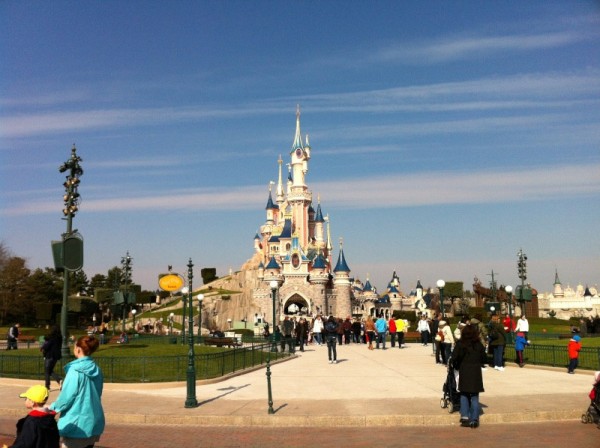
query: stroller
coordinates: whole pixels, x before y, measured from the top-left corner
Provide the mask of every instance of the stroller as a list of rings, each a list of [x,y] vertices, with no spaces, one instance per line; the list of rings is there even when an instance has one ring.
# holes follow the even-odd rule
[[[457,389],[457,385],[455,371],[453,367],[449,366],[447,370],[447,377],[442,389],[443,391],[443,396],[440,400],[440,404],[441,408],[448,408],[448,412],[452,413],[460,410],[460,395]]]
[[[600,372],[596,372],[595,377],[596,381],[592,390],[589,395],[591,401],[586,413],[582,414],[581,419],[582,423],[596,423],[598,428],[600,429]]]

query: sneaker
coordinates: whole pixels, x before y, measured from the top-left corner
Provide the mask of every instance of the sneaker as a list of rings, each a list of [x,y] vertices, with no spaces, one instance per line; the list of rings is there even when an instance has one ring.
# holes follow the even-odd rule
[[[461,426],[464,427],[469,427],[470,425],[470,423],[468,419],[465,419],[461,418],[460,421]]]
[[[469,425],[472,429],[476,429],[479,425],[478,420],[474,420],[472,421],[471,421]]]
[[[333,360],[333,364],[337,364],[337,360]]]
[[[504,371],[505,370],[504,367],[498,367],[497,370],[500,371]]]
[[[331,360],[329,360],[330,365],[333,361]]]

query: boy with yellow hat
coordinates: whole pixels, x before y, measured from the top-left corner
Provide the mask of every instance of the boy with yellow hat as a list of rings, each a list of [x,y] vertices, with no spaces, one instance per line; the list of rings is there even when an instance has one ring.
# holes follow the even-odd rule
[[[56,419],[55,420],[56,412],[48,410],[45,406],[49,393],[47,387],[40,385],[31,386],[26,392],[20,394],[20,398],[25,398],[25,407],[30,410],[27,416],[21,419],[17,423],[17,436],[11,448],[59,448],[59,434]],[[5,444],[2,448],[8,448]]]

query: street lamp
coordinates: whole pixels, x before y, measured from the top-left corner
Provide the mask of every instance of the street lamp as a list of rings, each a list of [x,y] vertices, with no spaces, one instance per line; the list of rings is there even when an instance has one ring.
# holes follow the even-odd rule
[[[509,285],[508,285],[504,288],[507,295],[508,307],[508,313],[510,318],[512,319],[512,297],[513,287]]]
[[[196,379],[193,328],[193,316],[192,293],[193,265],[191,257],[187,265],[188,269],[188,310],[189,308],[188,324],[189,328],[188,335],[189,348],[188,353],[187,384],[187,397],[185,403],[185,408],[193,408],[198,406],[198,402],[196,396]]]
[[[121,259],[122,268],[122,272],[124,284],[123,300],[124,300],[123,306],[122,332],[126,332],[125,326],[128,304],[128,286],[131,279],[131,266],[132,258],[127,250],[126,256]]]
[[[61,311],[61,318],[60,325],[63,338],[61,352],[63,359],[67,359],[71,356],[68,343],[67,323],[68,307],[69,277],[69,272],[78,270],[82,267],[76,265],[83,264],[83,246],[80,238],[75,238],[77,235],[77,230],[73,231],[72,224],[72,220],[78,210],[79,200],[78,186],[80,182],[80,176],[84,173],[79,163],[83,160],[76,153],[76,148],[74,144],[71,151],[71,157],[59,167],[59,173],[69,172],[63,185],[65,189],[63,213],[67,222],[66,232],[62,236],[62,240],[56,246],[61,249],[60,263],[56,267],[63,270],[63,299]],[[73,265],[69,266],[74,260],[70,260],[67,264],[67,258],[81,258],[81,263],[77,259]],[[77,243],[74,248],[71,243]]]
[[[270,282],[270,286],[272,294],[272,317],[271,340],[271,352],[277,352],[276,342],[275,338],[275,334],[276,306],[276,295],[279,284],[275,279]]]
[[[135,333],[136,329],[135,323],[136,313],[137,313],[136,309],[132,309],[133,322],[132,326],[133,324],[133,330]]]
[[[441,279],[437,281],[437,286],[439,290],[440,294],[440,304],[442,313],[442,317],[445,318],[445,314],[444,299],[443,292],[445,285],[445,281]]]
[[[189,290],[190,289],[186,286],[187,287],[183,287],[181,291],[182,295],[183,312],[182,313],[182,344],[185,344],[185,336],[186,332],[185,327],[186,327],[185,323],[186,315],[186,307],[187,297]]]
[[[169,333],[171,335],[173,335],[173,326],[174,314],[175,313],[171,312],[168,317],[169,321],[170,330]]]

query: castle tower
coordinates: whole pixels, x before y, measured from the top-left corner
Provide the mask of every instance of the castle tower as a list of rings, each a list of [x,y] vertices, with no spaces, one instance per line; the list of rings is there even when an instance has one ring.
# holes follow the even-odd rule
[[[564,291],[563,291],[561,283],[559,279],[557,269],[555,272],[555,277],[553,295],[556,298],[564,298]]]
[[[331,304],[333,307],[335,316],[340,317],[350,316],[352,311],[351,304],[351,298],[350,294],[351,288],[351,284],[349,275],[350,273],[350,269],[346,262],[343,250],[343,244],[340,240],[340,252],[336,266],[334,269],[335,276],[334,281],[334,287],[336,295],[336,304]]]
[[[302,247],[306,247],[309,241],[308,210],[312,200],[312,193],[309,191],[305,181],[305,177],[308,171],[308,162],[310,158],[310,151],[306,150],[303,144],[300,131],[300,110],[298,105],[296,116],[296,131],[294,141],[290,152],[291,160],[291,178],[292,182],[288,198],[288,202],[292,208],[292,221],[294,225],[294,230],[298,232],[299,243]]]

